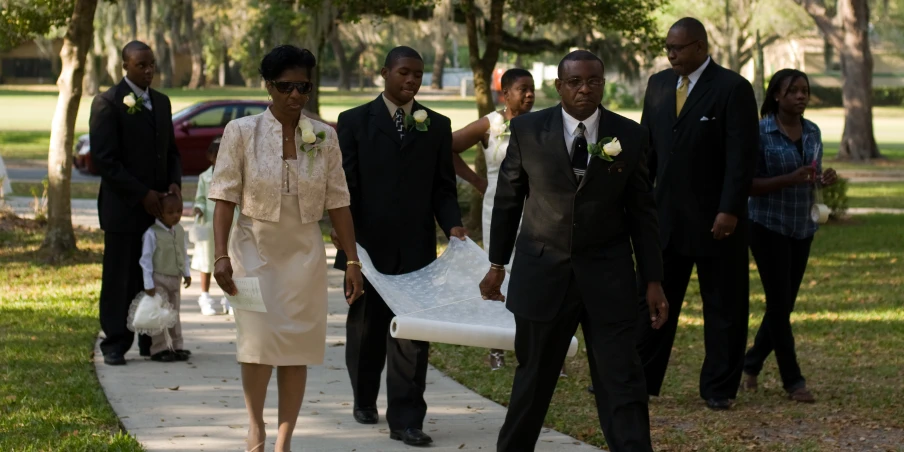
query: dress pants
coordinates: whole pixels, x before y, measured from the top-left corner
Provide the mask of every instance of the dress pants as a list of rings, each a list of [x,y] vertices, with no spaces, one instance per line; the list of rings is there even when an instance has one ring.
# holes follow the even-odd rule
[[[125,355],[132,345],[135,334],[127,328],[127,319],[130,306],[136,295],[144,289],[142,273],[139,263],[141,252],[143,232],[105,232],[102,279],[99,308],[100,321],[105,337],[102,341],[100,347],[103,354],[117,352]],[[139,346],[142,351],[150,351],[151,341],[150,336],[141,334],[139,338]]]
[[[390,336],[389,327],[394,314],[374,288],[365,277],[364,282],[365,294],[351,305],[347,318],[346,361],[353,390],[355,408],[376,408],[384,362],[388,364],[387,379],[387,393],[388,403],[386,418],[391,430],[396,431],[411,428],[422,429],[427,407],[424,397],[429,351],[429,342],[395,339]]]
[[[636,319],[608,319],[603,315],[591,315],[586,303],[602,303],[603,309],[596,312],[605,312],[605,303],[635,303],[633,264],[629,256],[622,264],[625,282],[620,282],[606,278],[599,285],[602,300],[584,300],[572,275],[568,291],[559,312],[550,322],[533,321],[515,314],[516,326],[515,351],[518,362],[507,413],[497,444],[497,452],[528,452],[534,450],[571,340],[579,324],[583,329],[594,386],[599,422],[611,452],[652,452],[649,425],[648,400],[645,392],[643,369],[635,347]]]
[[[169,349],[176,350],[183,350],[183,343],[180,314],[181,296],[181,286],[183,279],[181,276],[166,275],[154,272],[153,277],[157,294],[165,295],[165,300],[169,303],[177,314],[176,320],[176,324],[168,330],[172,343],[172,348],[166,345],[165,336],[162,332],[151,337],[152,342],[150,352],[152,355]]]
[[[745,356],[744,371],[752,376],[759,374],[767,357],[774,350],[784,389],[789,392],[805,386],[805,379],[802,375],[797,359],[793,334],[789,318],[794,308],[796,299],[807,265],[813,238],[795,239],[770,230],[761,225],[751,222],[750,248],[756,262],[764,289],[766,300],[766,311],[752,347]]]
[[[638,350],[644,366],[648,394],[658,396],[664,379],[674,341],[681,309],[693,268],[696,264],[703,307],[705,357],[700,376],[699,388],[702,399],[735,399],[739,388],[747,339],[747,329],[749,310],[749,269],[747,249],[747,230],[739,222],[739,227],[723,247],[721,255],[704,257],[683,255],[667,247],[663,253],[664,280],[662,284],[665,295],[669,303],[669,316],[667,322],[657,331],[649,325],[649,310],[644,295],[640,296],[641,325],[638,329]],[[646,282],[639,281],[639,291],[645,294]]]

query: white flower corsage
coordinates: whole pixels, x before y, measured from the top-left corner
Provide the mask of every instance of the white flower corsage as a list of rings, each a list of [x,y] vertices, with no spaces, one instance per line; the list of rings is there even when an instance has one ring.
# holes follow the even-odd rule
[[[405,124],[407,129],[410,130],[413,128],[419,131],[423,132],[427,131],[430,124],[430,118],[425,110],[421,109],[413,112],[405,117]]]
[[[588,145],[588,153],[592,156],[611,162],[614,161],[614,157],[618,156],[622,151],[621,145],[617,138],[605,137],[597,144],[592,143]]]
[[[136,96],[134,92],[133,92],[123,98],[123,102],[128,108],[127,113],[131,115],[137,112],[142,110],[144,99]]]
[[[315,156],[319,152],[326,135],[324,131],[314,133],[314,125],[309,119],[305,118],[300,121],[298,126],[301,131],[301,138],[302,144],[299,146],[299,150],[308,156],[308,173],[310,177],[313,170],[313,165]]]

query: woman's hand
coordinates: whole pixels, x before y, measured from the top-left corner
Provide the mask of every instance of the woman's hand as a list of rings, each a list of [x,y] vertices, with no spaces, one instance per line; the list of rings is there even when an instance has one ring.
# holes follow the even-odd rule
[[[237,289],[235,286],[232,278],[233,272],[230,259],[224,258],[216,262],[214,272],[214,276],[220,288],[227,294],[233,296],[238,293]]]
[[[194,207],[193,209],[193,213],[195,217],[196,216],[200,218],[204,218],[204,214],[202,210],[198,207]]]
[[[348,265],[345,274],[346,299],[348,304],[351,305],[360,297],[364,294],[364,289],[363,278],[360,267],[356,265]]]
[[[811,183],[815,180],[816,170],[813,166],[803,166],[788,175],[790,185],[794,185],[807,183]]]
[[[831,168],[827,168],[823,173],[821,179],[822,184],[828,186],[835,184],[837,181],[837,174],[835,170]]]

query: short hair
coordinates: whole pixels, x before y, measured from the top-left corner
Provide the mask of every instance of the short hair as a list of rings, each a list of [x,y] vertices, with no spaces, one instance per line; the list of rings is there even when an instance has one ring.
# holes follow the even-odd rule
[[[178,204],[181,209],[182,203],[180,197],[173,193],[169,193],[165,195],[160,199],[161,208],[165,208],[170,205]]]
[[[207,155],[214,155],[218,154],[222,137],[223,136],[219,136],[214,138],[205,151]]]
[[[121,57],[124,62],[128,62],[131,52],[146,51],[152,50],[150,46],[143,42],[137,40],[133,40],[125,45],[122,49],[121,53]]]
[[[384,62],[384,68],[391,68],[399,60],[405,58],[409,58],[423,61],[422,57],[417,51],[410,47],[406,46],[399,46],[392,49],[387,55]]]
[[[305,69],[309,77],[311,77],[313,68],[316,66],[316,58],[309,50],[290,45],[281,45],[272,49],[262,60],[259,68],[259,72],[263,79],[267,81],[272,81],[279,77],[283,72],[289,69],[300,68]]]
[[[708,45],[708,35],[704,25],[698,19],[691,17],[684,17],[675,22],[670,29],[680,29],[685,31],[692,39],[701,41]]]
[[[559,78],[561,79],[565,63],[569,61],[598,61],[604,72],[606,70],[602,60],[592,52],[585,50],[575,50],[564,57],[559,64],[557,73]]]
[[[774,115],[778,113],[778,102],[776,98],[784,84],[785,80],[789,80],[788,84],[789,86],[801,78],[805,80],[809,88],[809,80],[807,76],[804,72],[794,69],[782,69],[775,73],[770,80],[763,101],[761,108],[761,117],[765,117],[770,115]],[[784,94],[788,94],[786,89]]]
[[[501,89],[509,89],[516,80],[523,77],[528,77],[533,78],[532,74],[525,69],[519,68],[512,68],[503,73],[501,80]]]

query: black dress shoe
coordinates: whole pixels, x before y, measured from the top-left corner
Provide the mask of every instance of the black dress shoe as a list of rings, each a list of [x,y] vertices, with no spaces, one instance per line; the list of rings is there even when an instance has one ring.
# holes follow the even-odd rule
[[[353,410],[353,414],[356,421],[362,424],[378,424],[378,414],[376,408],[357,408]]]
[[[409,428],[399,431],[392,431],[390,434],[390,439],[403,441],[406,445],[415,446],[425,446],[433,442],[432,438],[426,434],[421,429],[413,428]]]
[[[127,363],[124,357],[121,353],[116,352],[112,352],[104,355],[104,363],[108,365],[126,365]]]
[[[171,350],[165,350],[154,354],[150,357],[152,361],[163,362],[172,362],[176,360],[176,356]]]
[[[173,350],[173,354],[176,361],[186,361],[190,358],[191,352],[186,350],[182,350],[181,349],[177,350]]]
[[[731,403],[729,399],[725,399],[709,398],[711,399],[706,399],[706,403],[707,407],[713,410],[729,410],[731,407]]]

